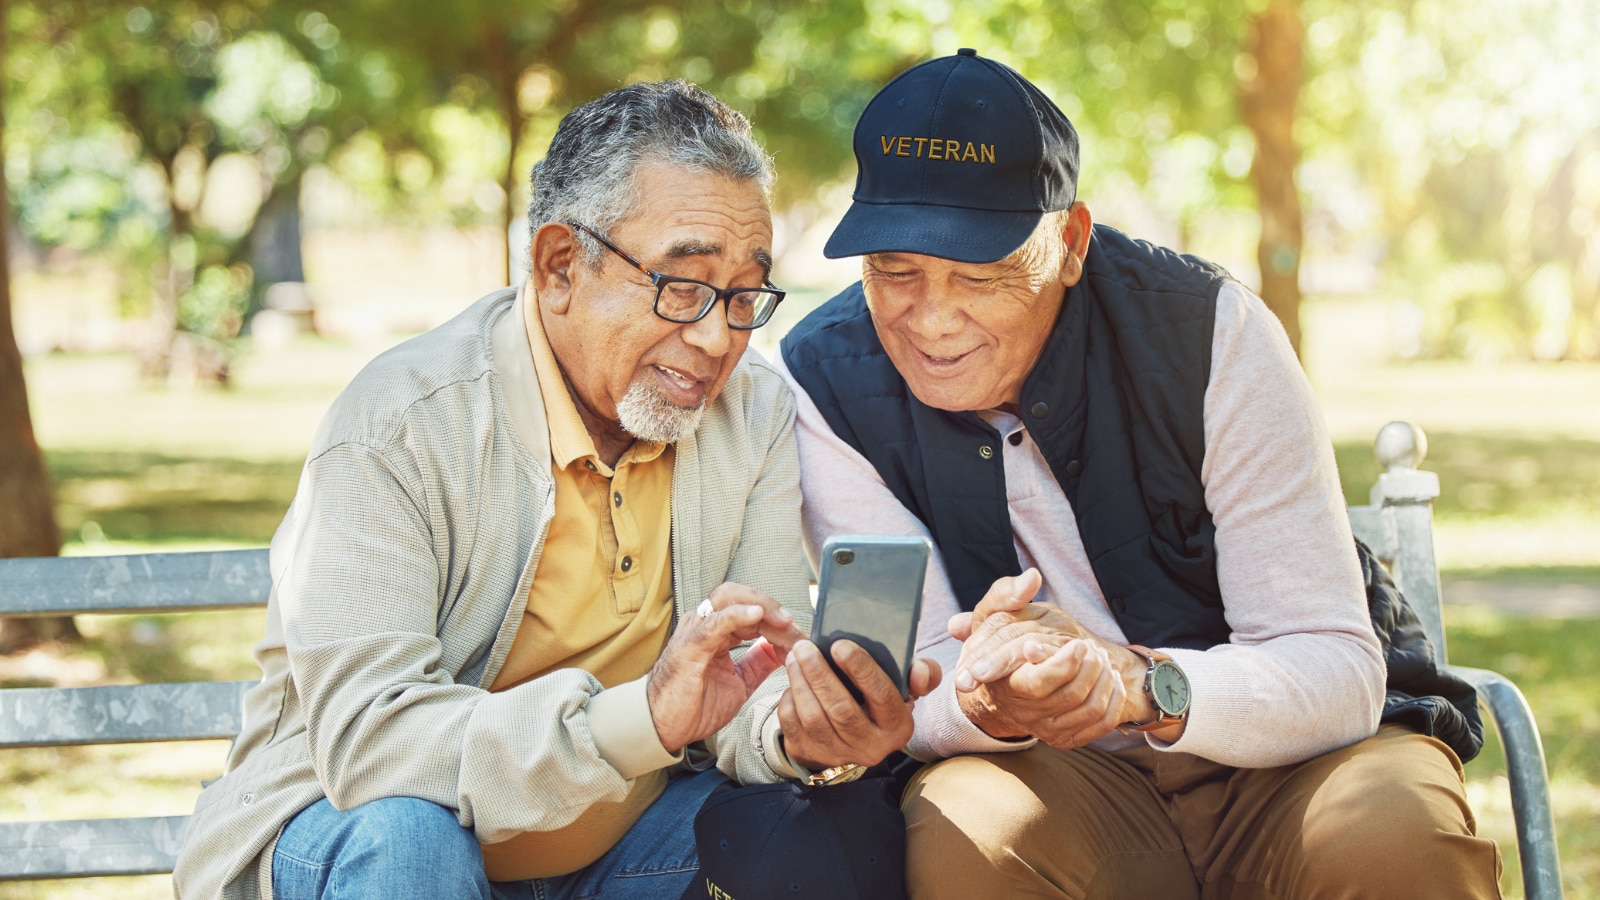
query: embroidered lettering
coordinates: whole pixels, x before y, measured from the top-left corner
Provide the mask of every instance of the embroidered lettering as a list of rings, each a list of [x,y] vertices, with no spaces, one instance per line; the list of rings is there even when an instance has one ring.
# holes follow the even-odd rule
[[[881,154],[920,159],[997,164],[996,145],[944,138],[880,135]]]

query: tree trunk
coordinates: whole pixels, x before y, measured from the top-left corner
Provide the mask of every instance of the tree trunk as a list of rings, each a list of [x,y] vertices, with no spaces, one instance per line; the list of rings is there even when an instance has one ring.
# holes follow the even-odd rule
[[[170,222],[166,239],[166,249],[155,277],[151,313],[147,324],[148,332],[140,360],[141,376],[160,382],[171,376],[175,350],[180,330],[180,300],[194,283],[196,268],[190,253],[193,248],[184,248],[193,228],[193,213],[179,204],[176,195],[176,163],[179,151],[157,158],[165,177]]]
[[[1252,22],[1245,47],[1246,61],[1238,85],[1243,118],[1254,135],[1256,148],[1249,176],[1257,196],[1261,225],[1258,256],[1261,278],[1261,297],[1282,322],[1297,356],[1301,348],[1299,271],[1303,246],[1302,212],[1295,180],[1298,150],[1294,135],[1296,107],[1302,76],[1303,27],[1298,13],[1298,0],[1270,0]]]
[[[300,205],[302,174],[297,171],[289,180],[273,186],[258,212],[245,241],[253,274],[251,306],[245,313],[247,317],[262,308],[267,289],[273,284],[304,282]]]
[[[500,234],[505,246],[504,282],[509,285],[516,269],[513,259],[513,248],[518,244],[511,239],[511,228],[518,217],[513,200],[521,179],[517,167],[517,157],[526,119],[521,109],[518,93],[521,67],[513,57],[513,51],[508,42],[505,28],[493,24],[483,30],[485,63],[489,73],[489,80],[499,99],[508,130],[508,153],[502,183],[505,198],[502,210]]]
[[[32,426],[21,358],[12,321],[9,276],[8,236],[10,216],[5,180],[0,177],[0,557],[53,556],[59,552],[59,536],[54,518],[51,486]],[[78,637],[70,617],[39,619],[0,619],[0,653],[6,653],[43,639]],[[7,21],[8,0],[0,0],[0,23]],[[0,68],[5,58],[4,29],[0,29]],[[4,122],[0,112],[0,146],[3,146]]]

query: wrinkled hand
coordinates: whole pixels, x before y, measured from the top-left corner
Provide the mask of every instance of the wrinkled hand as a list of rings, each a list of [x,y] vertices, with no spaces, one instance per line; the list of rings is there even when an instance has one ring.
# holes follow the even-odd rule
[[[710,736],[731,721],[755,689],[780,666],[783,656],[805,636],[795,625],[792,614],[762,592],[742,585],[724,582],[709,595],[715,611],[705,620],[693,614],[681,620],[648,676],[646,695],[657,734],[665,750],[675,753],[687,745]],[[730,652],[744,641],[755,641],[736,661]]]
[[[953,616],[949,629],[964,644],[955,675],[958,702],[968,718],[992,736],[1003,738],[1034,736],[1059,749],[1070,749],[1096,740],[1127,721],[1149,719],[1149,708],[1141,689],[1145,661],[1124,647],[1097,637],[1055,605],[1031,602],[1042,584],[1038,571],[1031,568],[1018,577],[998,579],[973,612]]]
[[[839,640],[830,645],[833,657],[863,695],[863,702],[858,704],[825,659],[819,647],[807,640],[796,645],[785,661],[790,683],[777,707],[786,752],[794,760],[813,772],[844,764],[874,765],[906,744],[912,733],[914,700],[931,692],[942,679],[938,663],[921,657],[913,660],[907,685],[910,699],[903,699],[892,678],[880,668],[870,654],[853,641]]]

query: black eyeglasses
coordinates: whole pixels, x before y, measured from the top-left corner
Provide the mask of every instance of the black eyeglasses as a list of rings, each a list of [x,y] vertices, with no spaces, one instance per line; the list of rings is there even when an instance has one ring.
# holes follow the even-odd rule
[[[708,314],[718,300],[725,300],[728,328],[736,330],[753,330],[767,323],[786,292],[767,283],[761,288],[736,287],[721,289],[700,281],[657,273],[614,245],[595,230],[575,221],[568,221],[567,226],[587,233],[646,276],[657,289],[652,309],[658,317],[671,322],[685,324],[698,321]]]

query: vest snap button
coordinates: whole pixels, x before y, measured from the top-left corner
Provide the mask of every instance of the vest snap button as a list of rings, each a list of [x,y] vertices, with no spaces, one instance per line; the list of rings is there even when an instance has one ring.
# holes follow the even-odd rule
[[[1045,403],[1041,401],[1033,404],[1030,408],[1030,412],[1033,417],[1038,419],[1042,419],[1047,417],[1049,413],[1049,406]]]
[[[1073,459],[1068,462],[1065,467],[1066,474],[1070,477],[1075,477],[1079,476],[1082,470],[1082,465],[1079,460]]]
[[[985,460],[991,459],[993,455],[993,448],[986,444],[980,447],[978,452],[981,458]]]

